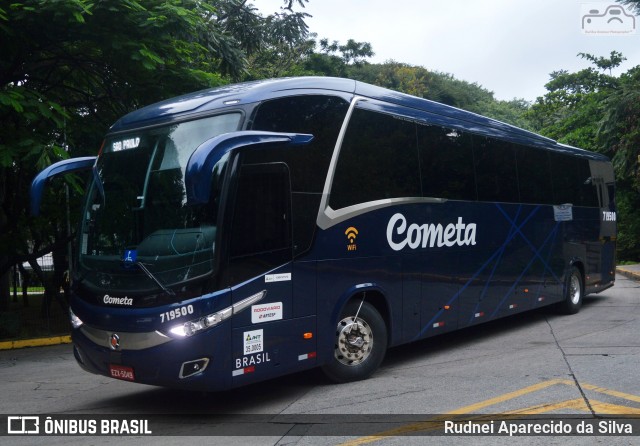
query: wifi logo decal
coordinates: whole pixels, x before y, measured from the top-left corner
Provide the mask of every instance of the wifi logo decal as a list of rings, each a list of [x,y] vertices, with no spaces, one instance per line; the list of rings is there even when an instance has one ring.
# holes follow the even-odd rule
[[[346,235],[349,242],[347,246],[347,250],[350,251],[354,251],[358,248],[355,242],[356,237],[358,234],[358,230],[354,227],[350,227],[346,229],[345,234]]]

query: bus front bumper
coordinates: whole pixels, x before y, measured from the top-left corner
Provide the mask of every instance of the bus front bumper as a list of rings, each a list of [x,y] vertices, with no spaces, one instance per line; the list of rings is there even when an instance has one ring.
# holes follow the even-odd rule
[[[81,368],[92,373],[128,381],[152,385],[203,391],[214,391],[228,389],[232,384],[230,371],[232,367],[229,355],[222,347],[229,344],[225,331],[230,331],[229,324],[224,324],[214,329],[191,337],[178,339],[167,336],[159,332],[137,333],[126,333],[103,330],[85,325],[72,331],[72,338],[74,346],[74,355]]]

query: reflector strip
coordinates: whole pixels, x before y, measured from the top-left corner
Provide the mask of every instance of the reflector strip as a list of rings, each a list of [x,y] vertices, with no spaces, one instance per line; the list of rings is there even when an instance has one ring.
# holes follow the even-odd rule
[[[255,370],[255,366],[250,366],[242,369],[239,369],[232,371],[232,376],[237,376],[245,374],[254,372]]]
[[[512,309],[517,308],[517,304],[511,304],[510,306],[509,304],[509,309]]]
[[[433,324],[433,328],[437,328],[442,327],[445,325],[445,322],[437,322]]]
[[[478,312],[480,313],[475,313],[475,318],[483,317],[486,314],[483,312]]]
[[[301,361],[314,358],[316,357],[316,352],[311,352],[306,354],[300,355],[298,356],[298,360]]]
[[[538,302],[540,302],[544,301],[545,298],[541,296],[541,297],[538,298]]]

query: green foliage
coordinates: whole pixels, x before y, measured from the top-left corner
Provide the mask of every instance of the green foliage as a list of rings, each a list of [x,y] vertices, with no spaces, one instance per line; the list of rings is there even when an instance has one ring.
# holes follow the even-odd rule
[[[640,66],[636,66],[628,71],[619,78],[619,86],[606,99],[603,104],[604,114],[599,126],[598,140],[604,150],[611,154],[617,181],[617,203],[619,212],[618,227],[619,231],[618,240],[620,258],[630,260],[640,260]]]
[[[393,61],[389,61],[383,64],[371,64],[363,63],[348,70],[349,77],[383,87],[421,97],[470,111],[525,128],[532,127],[525,115],[530,104],[522,99],[514,99],[510,101],[499,101],[494,98],[493,93],[476,84],[457,79],[450,74],[434,71],[430,71],[423,67],[410,65]]]
[[[616,0],[616,1],[625,5],[629,7],[629,12],[636,13],[634,14],[640,15],[640,0]]]
[[[616,194],[616,204],[619,217],[618,222],[618,235],[617,242],[618,256],[621,260],[632,261],[637,264],[640,259],[640,222],[639,214],[640,204],[640,193],[624,183],[618,182]]]
[[[599,141],[613,156],[613,162],[616,169],[617,177],[621,180],[628,183],[635,191],[640,192],[640,66],[636,66],[624,74],[619,79],[618,86],[605,100],[603,106],[605,112],[599,128]]]

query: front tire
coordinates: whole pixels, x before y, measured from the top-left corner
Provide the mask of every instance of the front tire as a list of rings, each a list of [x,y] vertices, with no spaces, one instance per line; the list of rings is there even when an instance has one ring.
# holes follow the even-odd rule
[[[567,276],[564,287],[564,301],[561,302],[558,307],[559,311],[564,314],[574,314],[578,313],[582,305],[584,296],[584,288],[582,275],[578,267],[572,266],[570,272]]]
[[[323,372],[332,380],[339,383],[355,381],[368,378],[379,366],[384,358],[387,348],[387,328],[384,321],[376,309],[371,304],[364,302],[358,314],[359,301],[352,301],[345,308],[337,325],[335,335],[334,354],[330,361],[322,367]]]

